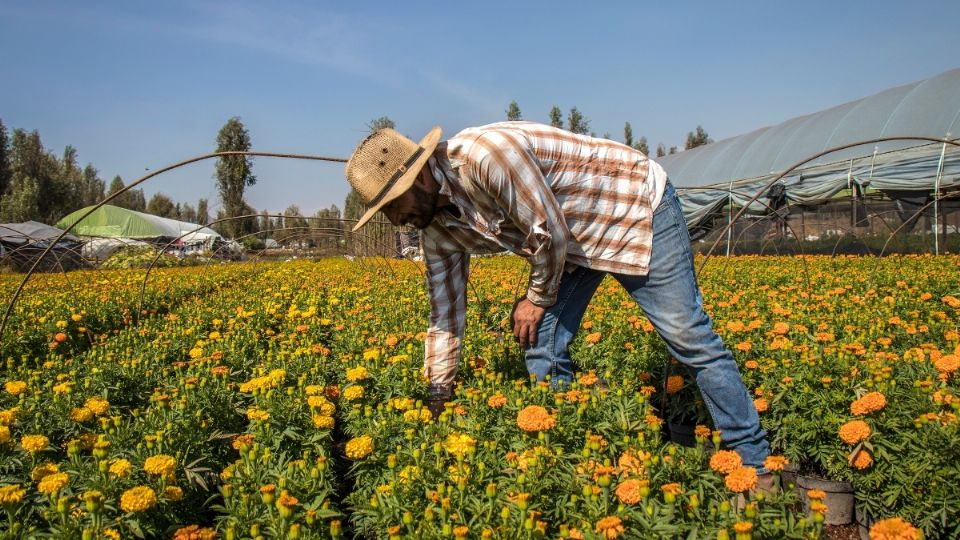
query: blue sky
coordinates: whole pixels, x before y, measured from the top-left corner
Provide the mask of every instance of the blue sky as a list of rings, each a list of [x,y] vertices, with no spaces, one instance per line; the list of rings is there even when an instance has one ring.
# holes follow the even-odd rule
[[[701,124],[716,141],[960,67],[960,1],[796,2],[568,2],[564,1],[402,2],[133,1],[99,2],[2,0],[0,4],[0,116],[7,128],[37,129],[46,147],[59,155],[67,144],[77,147],[81,163],[93,163],[107,183],[118,173],[128,183],[152,169],[213,150],[217,131],[231,116],[239,116],[250,132],[255,150],[348,156],[373,119],[386,115],[395,120],[398,130],[416,139],[438,124],[450,135],[465,127],[501,120],[510,101],[517,100],[525,119],[546,122],[553,104],[566,112],[575,105],[589,120],[592,131],[621,140],[625,120],[651,143],[682,146],[687,132]],[[259,158],[254,163],[259,182],[246,192],[252,206],[278,212],[295,202],[306,213],[343,201],[347,190],[342,165]],[[184,203],[216,198],[212,160],[158,177],[144,185],[148,197],[159,190]]]

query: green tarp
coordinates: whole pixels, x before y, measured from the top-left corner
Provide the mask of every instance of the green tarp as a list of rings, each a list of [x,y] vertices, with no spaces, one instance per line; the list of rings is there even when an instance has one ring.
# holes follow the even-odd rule
[[[126,238],[142,239],[165,238],[173,239],[180,237],[186,243],[220,238],[219,234],[208,228],[195,224],[134,211],[110,205],[104,205],[78,223],[77,222],[91,207],[78,210],[63,218],[56,225],[62,229],[66,229],[75,224],[71,232],[80,236]]]

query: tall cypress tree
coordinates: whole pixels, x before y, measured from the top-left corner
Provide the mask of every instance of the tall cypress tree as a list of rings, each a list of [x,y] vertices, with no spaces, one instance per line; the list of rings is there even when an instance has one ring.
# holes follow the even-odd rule
[[[252,172],[253,160],[249,155],[219,156],[216,168],[216,175],[217,185],[226,218],[243,215],[246,206],[243,197],[245,187],[254,185],[257,181]],[[231,117],[220,130],[217,137],[217,152],[236,151],[249,151],[251,147],[251,140],[248,132],[238,117]],[[236,236],[248,227],[234,221],[225,221],[222,228],[230,236]]]

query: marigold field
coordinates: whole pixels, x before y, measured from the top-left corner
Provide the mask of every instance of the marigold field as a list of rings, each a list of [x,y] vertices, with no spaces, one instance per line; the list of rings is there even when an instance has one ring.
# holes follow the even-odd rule
[[[427,385],[420,373],[429,307],[420,264],[407,261],[375,259],[242,263],[154,270],[144,285],[145,269],[34,275],[12,312],[2,342],[0,415],[0,538],[165,538],[820,538],[825,528],[823,493],[786,490],[770,496],[755,492],[756,472],[720,444],[686,370],[671,359],[637,306],[609,279],[598,289],[572,351],[583,373],[576,385],[558,390],[530,381],[508,328],[511,306],[526,284],[527,265],[514,257],[475,258],[469,288],[468,324],[456,398],[436,422],[423,405]],[[874,539],[960,537],[960,397],[960,256],[712,259],[700,279],[707,309],[738,362],[773,447],[767,467],[851,482]],[[666,426],[691,426],[693,445],[671,444]],[[23,276],[3,275],[0,288],[9,299]]]

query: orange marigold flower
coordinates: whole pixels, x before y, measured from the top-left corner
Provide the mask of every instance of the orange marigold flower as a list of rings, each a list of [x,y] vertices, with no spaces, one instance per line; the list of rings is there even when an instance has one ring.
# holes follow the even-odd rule
[[[785,466],[789,464],[789,460],[784,456],[777,456],[771,455],[766,458],[764,463],[764,467],[770,471],[778,472],[784,470]]]
[[[646,480],[630,479],[619,484],[615,491],[616,496],[622,503],[631,505],[639,503],[644,498],[641,494],[641,488],[646,487],[648,484]]]
[[[705,439],[711,436],[711,430],[707,426],[701,425],[696,425],[694,432],[696,437]]]
[[[818,500],[823,501],[826,497],[826,492],[822,490],[818,489],[811,489],[807,491],[807,495],[808,499],[814,500]]]
[[[598,378],[594,371],[592,370],[578,378],[578,383],[582,386],[588,387],[592,386],[598,382]]]
[[[886,398],[881,392],[870,392],[853,402],[850,407],[851,413],[857,416],[861,416],[882,410],[886,404]]]
[[[729,490],[736,493],[742,493],[755,488],[757,483],[757,473],[755,468],[751,467],[740,467],[730,472],[724,479],[724,483]]]
[[[743,466],[742,458],[737,452],[730,450],[719,450],[711,457],[710,462],[711,469],[721,474],[727,474]]]
[[[487,403],[489,407],[496,409],[503,407],[507,402],[507,398],[503,394],[497,393],[488,398]]]
[[[682,389],[684,385],[684,381],[682,376],[674,375],[667,378],[665,389],[666,387],[667,394],[674,394],[678,392]]]
[[[873,460],[870,454],[866,451],[861,449],[850,459],[850,465],[854,468],[859,470],[863,470],[869,468],[872,464]]]
[[[739,343],[734,347],[739,351],[742,352],[748,352],[752,350],[752,343],[749,341],[744,341]]]
[[[602,538],[609,540],[617,538],[625,531],[621,519],[615,516],[607,516],[598,521],[595,528],[595,532],[599,533]]]
[[[948,375],[960,369],[960,356],[952,354],[946,354],[934,361],[934,367],[940,372]]]
[[[554,417],[549,414],[545,408],[536,405],[532,405],[525,408],[518,413],[517,420],[517,425],[523,430],[529,432],[536,432],[548,430],[556,426],[556,421]]]
[[[871,540],[918,540],[921,538],[920,531],[908,522],[898,517],[894,517],[877,521],[870,529],[869,534]]]
[[[744,363],[744,368],[754,370],[759,368],[759,363],[755,360],[748,360],[748,361]]]
[[[682,490],[680,483],[669,483],[667,484],[663,484],[661,487],[662,492],[666,494],[675,495],[679,495]]]
[[[596,344],[601,340],[602,336],[600,332],[589,333],[585,338],[585,341],[590,344]]]
[[[192,525],[178,529],[174,534],[174,540],[214,540],[216,537],[216,533],[214,529],[208,528],[201,528],[197,525]]]
[[[868,438],[871,433],[871,428],[867,423],[861,420],[853,420],[840,427],[839,434],[840,438],[847,444],[856,444]]]
[[[752,531],[753,527],[752,522],[745,521],[741,521],[735,523],[733,527],[735,532],[740,534],[744,534]]]
[[[769,410],[769,401],[765,398],[758,398],[753,400],[756,409],[758,413],[763,413]]]

